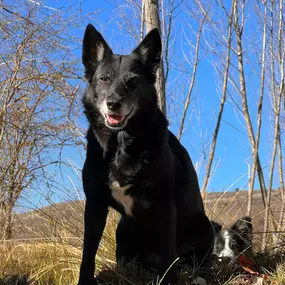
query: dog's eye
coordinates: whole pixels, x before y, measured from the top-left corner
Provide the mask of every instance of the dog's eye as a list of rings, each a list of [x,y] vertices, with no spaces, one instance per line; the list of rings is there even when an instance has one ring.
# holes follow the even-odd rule
[[[234,241],[232,241],[231,244],[232,249],[235,250],[240,246]]]
[[[135,77],[127,78],[129,79],[125,80],[125,84],[129,87],[133,87],[137,84],[139,80],[138,81],[138,77],[134,76]]]
[[[100,79],[100,81],[105,82],[109,81],[109,77],[107,76],[101,76]]]
[[[129,79],[129,81],[131,84],[135,84],[138,83],[138,78],[137,77],[133,77]]]

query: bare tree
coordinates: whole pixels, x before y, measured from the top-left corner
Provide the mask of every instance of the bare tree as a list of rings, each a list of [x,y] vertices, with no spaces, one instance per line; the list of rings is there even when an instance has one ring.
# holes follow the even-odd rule
[[[277,236],[276,241],[278,245],[278,243],[281,237],[281,232],[283,228],[284,221],[285,203],[285,192],[284,183],[283,160],[282,148],[281,129],[281,125],[279,121],[277,128],[278,128],[277,133],[278,156],[279,175],[282,206],[280,210],[280,215],[278,223],[278,230],[279,234]],[[282,0],[279,0],[279,18],[278,41],[278,59],[279,63],[280,79],[283,90],[283,96],[281,93],[281,100],[283,99],[283,105],[285,100],[284,81],[284,58],[285,46],[285,42],[284,38],[285,38],[284,28],[285,24],[284,13],[284,4]],[[280,87],[279,92],[282,91],[281,86]],[[274,104],[278,109],[279,107]],[[281,116],[281,114],[278,115]],[[279,111],[280,113],[280,108]]]
[[[218,135],[219,134],[220,126],[223,114],[224,107],[226,100],[227,97],[228,79],[229,72],[231,59],[232,39],[232,27],[234,0],[232,3],[232,7],[229,15],[228,16],[228,24],[227,47],[227,52],[225,60],[225,66],[222,91],[222,96],[220,104],[220,107],[216,124],[213,137],[212,140],[211,148],[209,156],[209,159],[206,168],[205,179],[204,177],[203,185],[201,191],[204,198],[206,195],[207,187],[209,180],[209,179],[211,172],[212,165],[215,153]]]
[[[280,133],[281,131],[279,126],[278,143],[278,160],[279,172],[280,188],[282,204],[282,206],[280,210],[280,213],[278,223],[278,232],[279,232],[276,239],[277,244],[278,244],[281,238],[281,232],[283,228],[284,221],[285,203],[285,193],[283,169],[283,157],[282,152],[281,135]]]
[[[143,0],[142,3],[142,11],[143,9],[142,18],[142,26],[146,26],[146,32],[148,32],[153,29],[156,28],[161,32],[161,26],[159,14],[159,5],[158,0]],[[156,86],[158,96],[159,104],[160,107],[163,113],[166,115],[166,82],[164,72],[164,66],[163,59],[160,64],[160,66],[157,71],[157,75]]]
[[[254,186],[255,178],[255,174],[257,166],[258,153],[260,137],[262,120],[262,113],[263,107],[262,109],[263,102],[265,83],[265,69],[266,67],[265,58],[267,46],[267,4],[265,1],[264,6],[263,31],[262,49],[261,58],[261,69],[260,90],[260,94],[258,104],[257,128],[256,135],[256,142],[253,153],[253,163],[252,170],[249,183],[248,196],[248,200],[247,215],[251,216],[252,208],[252,201]]]
[[[273,111],[275,116],[274,129],[273,145],[272,150],[272,155],[269,174],[269,182],[266,203],[264,229],[263,242],[262,245],[264,251],[267,245],[267,233],[269,229],[269,216],[271,204],[272,189],[275,164],[275,160],[277,152],[278,144],[281,144],[280,131],[280,119],[281,101],[285,90],[284,85],[284,79],[285,81],[284,72],[285,67],[284,62],[285,55],[284,40],[284,36],[282,35],[283,27],[283,2],[284,1],[280,0],[279,5],[279,23],[277,39],[277,60],[279,67],[279,81],[276,87],[276,81],[275,68],[273,67],[271,71],[274,79],[271,83],[272,87],[273,107]],[[271,62],[275,62],[275,57],[273,45],[273,41],[272,39],[270,48],[271,50]],[[274,13],[274,5],[272,1],[272,21],[271,32],[274,28],[273,24]],[[280,177],[280,183],[283,184],[283,177]],[[277,92],[274,91],[277,89]]]
[[[62,17],[61,12],[54,9],[39,20],[40,8],[39,4],[20,1],[16,1],[9,5],[2,2],[0,7],[2,11],[0,28],[2,32],[0,38],[1,43],[0,60],[0,158],[0,203],[1,225],[3,232],[3,238],[8,239],[12,237],[12,217],[14,208],[23,191],[31,188],[44,187],[44,181],[51,183],[54,178],[49,173],[50,166],[61,163],[60,152],[64,146],[76,140],[72,132],[72,126],[66,118],[76,113],[75,96],[80,88],[79,81],[80,77],[77,73],[77,62],[71,58],[72,50],[70,45],[72,38],[65,34],[68,21]]]
[[[252,150],[253,155],[256,151],[256,167],[259,179],[260,188],[262,196],[264,207],[266,204],[266,186],[262,169],[258,152],[258,150],[252,124],[252,120],[249,113],[247,94],[246,87],[246,83],[244,71],[243,45],[242,37],[244,25],[244,12],[245,2],[241,0],[241,16],[238,10],[238,1],[234,3],[234,25],[236,36],[237,46],[237,50],[234,50],[238,60],[239,81],[240,87],[238,90],[240,93],[242,100],[242,106],[244,117],[248,131],[248,135]]]
[[[195,85],[197,70],[199,62],[199,58],[200,48],[201,38],[204,27],[205,22],[207,17],[208,11],[203,15],[202,14],[202,19],[197,21],[199,21],[200,22],[196,38],[195,49],[195,53],[192,72],[189,85],[188,90],[185,101],[183,105],[183,111],[181,119],[177,136],[178,140],[181,140],[185,126],[185,122],[187,115],[191,99],[193,92],[194,85]],[[184,57],[185,61],[189,63],[189,66],[191,66],[186,54]],[[210,4],[208,10],[209,10],[211,6]]]

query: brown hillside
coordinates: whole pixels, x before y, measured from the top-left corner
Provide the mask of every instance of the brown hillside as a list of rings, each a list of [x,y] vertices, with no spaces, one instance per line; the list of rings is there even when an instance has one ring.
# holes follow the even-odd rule
[[[60,203],[45,207],[38,210],[16,215],[14,222],[13,238],[18,240],[21,239],[26,239],[30,240],[46,238],[53,238],[58,239],[63,238],[67,238],[81,244],[81,239],[83,235],[83,217],[84,201],[71,201],[73,202]],[[208,193],[205,203],[208,215],[212,219],[228,226],[242,216],[246,215],[247,203],[247,191],[232,192],[222,193],[216,192]],[[261,196],[259,191],[255,191],[253,201],[253,214],[252,214],[256,245],[261,238],[261,232],[263,232],[264,214],[264,208]],[[281,196],[279,191],[273,191],[272,200],[272,210],[276,219],[279,220],[281,205]],[[112,217],[117,219],[118,215],[111,210]]]

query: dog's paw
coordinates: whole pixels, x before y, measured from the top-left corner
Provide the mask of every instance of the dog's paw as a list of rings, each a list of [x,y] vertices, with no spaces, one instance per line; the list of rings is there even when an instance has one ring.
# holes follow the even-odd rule
[[[206,280],[200,277],[197,278],[190,283],[190,285],[207,285],[207,284]]]

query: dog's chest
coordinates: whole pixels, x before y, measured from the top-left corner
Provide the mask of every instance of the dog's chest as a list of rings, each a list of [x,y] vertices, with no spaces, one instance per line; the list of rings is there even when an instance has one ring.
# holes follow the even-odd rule
[[[123,208],[126,215],[133,216],[133,211],[135,202],[136,200],[136,205],[142,203],[139,203],[140,199],[137,194],[138,189],[138,185],[141,185],[141,175],[144,170],[144,162],[140,155],[140,153],[135,151],[134,142],[125,134],[121,133],[118,137],[118,143],[116,149],[113,154],[109,162],[108,184],[111,191],[111,195],[118,204]]]
[[[141,158],[140,152],[136,148],[133,139],[127,136],[123,131],[118,134],[116,147],[109,161],[109,182],[118,181],[121,186],[132,183],[137,178],[141,171],[143,167],[143,162]]]
[[[133,160],[131,156],[127,153],[124,145],[118,145],[117,149],[112,159],[109,164],[109,176],[108,174],[109,182],[109,187],[111,191],[111,195],[118,204],[123,208],[126,215],[133,216],[132,212],[134,205],[134,197],[130,193],[129,189],[133,186],[132,184],[135,179],[136,175],[133,168],[136,164],[136,161]]]
[[[109,189],[110,187],[112,197],[114,198],[116,202],[120,204],[124,209],[126,215],[133,216],[132,212],[134,203],[134,199],[127,191],[128,189],[132,187],[132,185],[131,184],[123,186],[122,187],[118,181],[114,181],[109,184]]]

